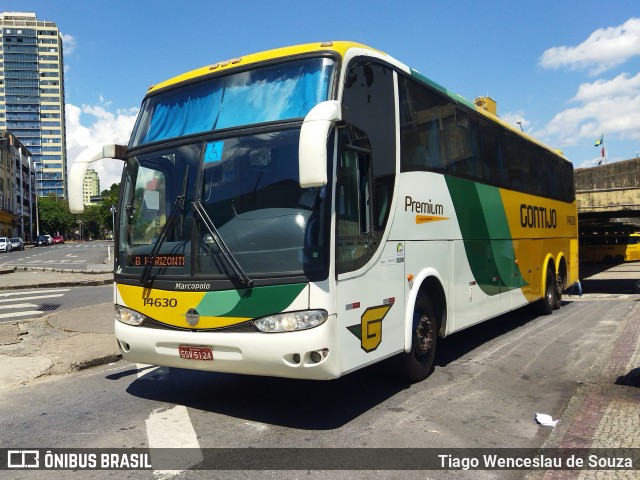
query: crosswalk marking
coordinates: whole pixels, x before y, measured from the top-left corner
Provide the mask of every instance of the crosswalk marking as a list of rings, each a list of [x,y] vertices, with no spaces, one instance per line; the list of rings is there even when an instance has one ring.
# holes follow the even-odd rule
[[[0,310],[14,309],[19,308],[32,308],[37,307],[37,304],[27,303],[19,303],[15,304],[5,305],[0,305]]]
[[[48,299],[63,297],[71,288],[50,289],[41,289],[21,290],[3,291],[0,295],[0,323],[4,323],[16,321],[29,318],[36,318],[45,315],[50,312],[38,310],[39,306]]]
[[[32,311],[26,311],[7,313],[0,314],[0,319],[5,318],[14,318],[28,316],[42,315],[44,312],[36,310]]]
[[[21,300],[32,300],[36,299],[49,298],[61,297],[65,294],[61,293],[60,294],[44,295],[39,295],[26,297],[22,297]],[[7,299],[4,299],[0,300],[0,303],[9,302],[15,301],[15,299],[11,298]]]
[[[9,292],[0,293],[0,297],[18,296],[21,295],[29,294],[29,295],[45,293],[51,293],[66,292],[70,290],[68,287],[64,289],[50,289],[28,290],[16,290]]]

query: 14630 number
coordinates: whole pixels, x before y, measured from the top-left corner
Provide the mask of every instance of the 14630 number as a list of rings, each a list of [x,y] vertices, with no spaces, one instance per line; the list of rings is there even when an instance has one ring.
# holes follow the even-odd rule
[[[159,307],[157,308],[164,307],[177,307],[177,299],[173,298],[154,298],[148,297],[144,299],[143,305],[146,306]]]

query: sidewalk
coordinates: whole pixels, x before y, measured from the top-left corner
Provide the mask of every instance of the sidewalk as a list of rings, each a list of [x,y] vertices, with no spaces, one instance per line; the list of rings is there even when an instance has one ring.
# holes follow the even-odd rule
[[[640,449],[640,343],[640,305],[635,305],[631,311],[620,323],[614,335],[597,362],[593,365],[565,408],[558,424],[553,430],[542,448],[579,449]],[[637,479],[640,465],[634,465],[634,470],[554,470],[530,472],[526,480],[613,479]]]
[[[24,385],[41,377],[65,373],[119,360],[120,355],[114,336],[114,306],[111,302],[97,305],[58,312],[27,321],[0,324],[0,390],[20,385]],[[71,286],[88,286],[107,285],[113,282],[112,266],[106,264],[90,265],[87,270],[26,269],[12,270],[0,270],[0,293],[16,289],[32,289]]]

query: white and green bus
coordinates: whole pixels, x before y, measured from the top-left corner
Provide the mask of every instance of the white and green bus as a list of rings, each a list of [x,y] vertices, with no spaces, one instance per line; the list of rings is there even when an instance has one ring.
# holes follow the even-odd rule
[[[109,145],[87,150],[74,163],[69,177],[71,210],[82,211],[82,178],[89,162],[111,157],[124,162],[115,238],[115,334],[125,360],[180,368],[307,379],[332,379],[388,358],[403,378],[416,382],[430,375],[439,338],[536,301],[545,315],[560,307],[562,289],[578,280],[577,221],[572,164],[558,153],[380,51],[352,42],[326,42],[278,49],[212,64],[150,87],[144,100],[128,146]]]

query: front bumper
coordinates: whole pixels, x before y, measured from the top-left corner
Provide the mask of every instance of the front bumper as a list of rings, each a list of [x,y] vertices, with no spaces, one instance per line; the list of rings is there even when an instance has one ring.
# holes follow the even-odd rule
[[[336,345],[331,343],[331,339],[337,337],[331,334],[335,324],[335,316],[331,316],[324,324],[312,329],[294,332],[278,333],[247,333],[203,331],[196,332],[179,330],[138,327],[127,325],[115,320],[115,334],[123,357],[130,362],[189,369],[254,375],[323,380],[333,379],[340,376],[339,361]],[[213,360],[192,360],[181,358],[178,349],[180,345],[212,347]],[[313,352],[323,352],[319,362]]]

